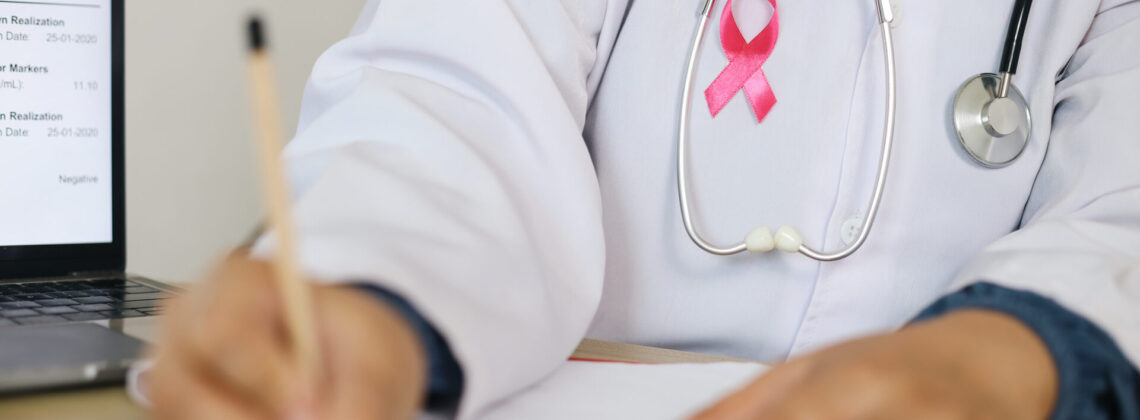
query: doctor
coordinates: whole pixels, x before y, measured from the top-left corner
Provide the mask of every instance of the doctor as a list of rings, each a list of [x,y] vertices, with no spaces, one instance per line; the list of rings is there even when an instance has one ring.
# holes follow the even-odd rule
[[[313,279],[328,375],[317,383],[295,383],[267,270],[255,260],[235,257],[172,309],[153,388],[161,418],[407,418],[424,399],[459,398],[461,417],[472,418],[552,371],[584,336],[783,363],[763,378],[700,415],[704,418],[1140,418],[1140,191],[1140,1],[1038,0],[1029,13],[1011,98],[1025,98],[1025,123],[991,123],[994,132],[1027,131],[1027,141],[1007,163],[979,161],[951,118],[960,86],[976,74],[998,70],[1013,0],[893,1],[889,9],[897,87],[892,96],[877,1],[715,1],[695,62],[687,119],[679,117],[692,38],[703,0],[605,0],[448,2],[372,0],[351,33],[319,59],[307,88],[298,134],[283,157],[291,168],[302,262]],[[707,243],[793,250],[716,256],[694,245],[685,217]],[[877,213],[868,207],[877,189],[883,141],[893,127],[893,149]],[[866,231],[866,242],[844,259],[822,263],[794,251],[849,248]],[[687,215],[678,204],[677,154],[686,158]],[[690,137],[683,151],[676,144],[680,123]]]

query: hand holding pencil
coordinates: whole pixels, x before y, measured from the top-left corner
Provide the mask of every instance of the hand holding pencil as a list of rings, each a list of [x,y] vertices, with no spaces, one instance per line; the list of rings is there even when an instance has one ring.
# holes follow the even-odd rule
[[[262,185],[276,247],[271,262],[261,262],[244,255],[233,255],[204,282],[169,305],[156,365],[150,376],[148,392],[157,418],[172,419],[224,418],[229,419],[407,419],[416,415],[425,390],[426,364],[419,341],[406,319],[366,292],[350,286],[311,286],[302,276],[293,253],[294,241],[283,173],[278,157],[281,138],[272,73],[260,22],[251,22],[251,48],[250,72],[258,139]]]
[[[185,296],[179,298],[168,308],[155,366],[148,379],[148,394],[153,402],[156,419],[410,419],[417,413],[425,386],[426,366],[417,336],[400,314],[378,303],[374,297],[349,286],[313,286],[311,296],[315,313],[314,326],[321,351],[321,377],[313,378],[300,371],[286,332],[285,313],[271,265],[236,255],[221,265],[209,278]]]

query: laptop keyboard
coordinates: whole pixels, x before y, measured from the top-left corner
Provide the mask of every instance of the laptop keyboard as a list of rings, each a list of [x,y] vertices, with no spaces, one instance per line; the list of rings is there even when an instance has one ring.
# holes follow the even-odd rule
[[[0,326],[43,324],[140,317],[160,314],[162,301],[168,294],[155,288],[126,279],[98,279],[14,284],[0,284]]]

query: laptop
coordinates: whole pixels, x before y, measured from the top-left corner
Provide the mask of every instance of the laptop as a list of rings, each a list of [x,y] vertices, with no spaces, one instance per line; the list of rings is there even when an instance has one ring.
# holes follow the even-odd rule
[[[86,0],[16,1],[0,0],[0,269],[0,393],[23,392],[49,388],[121,381],[129,365],[140,357],[144,342],[138,338],[154,336],[155,317],[161,313],[163,301],[178,289],[125,272],[124,87],[123,0]]]

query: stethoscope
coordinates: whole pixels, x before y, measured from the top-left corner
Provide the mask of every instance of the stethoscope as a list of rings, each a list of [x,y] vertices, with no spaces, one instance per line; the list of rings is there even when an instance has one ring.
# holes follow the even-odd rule
[[[687,181],[688,132],[695,66],[715,0],[706,0],[691,48],[685,76],[679,115],[677,174],[681,215],[688,235],[699,248],[712,254],[725,256],[745,252],[764,253],[777,249],[790,253],[799,253],[819,261],[836,261],[846,258],[863,246],[874,223],[881,203],[893,148],[896,113],[896,71],[892,30],[893,12],[889,0],[875,0],[886,65],[886,112],[879,165],[873,193],[857,237],[844,248],[833,251],[818,250],[805,244],[799,232],[790,226],[782,226],[774,233],[767,227],[759,227],[748,234],[743,241],[727,247],[714,246],[701,236],[693,223]],[[1001,60],[1000,75],[989,73],[980,74],[966,81],[957,92],[951,117],[961,145],[974,160],[987,168],[1000,168],[1013,162],[1025,149],[1029,141],[1031,121],[1028,103],[1011,81],[1016,72],[1025,28],[1032,0],[1016,0]]]

